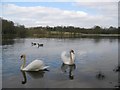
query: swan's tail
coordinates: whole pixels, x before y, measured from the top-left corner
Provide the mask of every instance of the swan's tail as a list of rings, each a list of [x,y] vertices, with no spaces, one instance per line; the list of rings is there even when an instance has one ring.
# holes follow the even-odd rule
[[[28,69],[24,68],[25,69],[20,69],[23,71],[30,71]]]
[[[49,66],[44,66],[42,69],[44,70],[45,69],[49,68]]]

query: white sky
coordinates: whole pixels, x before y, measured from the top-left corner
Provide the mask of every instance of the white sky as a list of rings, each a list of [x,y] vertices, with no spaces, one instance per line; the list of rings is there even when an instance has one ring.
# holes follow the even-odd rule
[[[3,2],[119,2],[119,0],[0,0]]]
[[[57,3],[58,6],[56,7],[54,6],[55,2],[51,2],[53,3],[51,5],[47,5],[50,3],[47,3],[43,5],[40,4],[35,5],[31,5],[29,2],[32,2],[33,0],[23,0],[25,1],[29,1],[28,3],[21,2],[17,3],[10,3],[10,1],[16,2],[15,1],[17,0],[10,0],[8,4],[7,0],[2,1],[7,3],[2,4],[2,17],[6,19],[11,20],[17,23],[25,25],[26,27],[39,26],[60,26],[58,25],[66,26],[73,25],[71,26],[84,27],[92,27],[96,25],[98,25],[102,27],[106,27],[113,26],[117,27],[118,25],[118,0],[104,0],[102,3],[102,0],[97,0],[97,2],[94,2],[96,0],[85,0],[81,2],[77,2],[82,0],[74,0],[75,2],[68,3],[68,4],[66,7],[61,5],[65,2],[60,3],[62,2]],[[37,0],[37,2],[41,3],[40,2],[41,0]],[[50,0],[48,1],[52,1],[54,0]],[[66,1],[70,1],[72,0],[68,0]],[[88,2],[88,1],[92,1],[92,2]],[[36,1],[36,0],[34,0],[34,2]],[[21,4],[23,5],[18,5]],[[65,1],[67,0],[63,0]],[[104,2],[105,1],[107,2]]]

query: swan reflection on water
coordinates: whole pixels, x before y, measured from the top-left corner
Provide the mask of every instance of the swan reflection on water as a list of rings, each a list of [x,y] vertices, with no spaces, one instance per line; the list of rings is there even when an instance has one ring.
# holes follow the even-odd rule
[[[43,78],[45,73],[45,71],[32,72],[28,72],[22,71],[21,72],[23,76],[22,84],[26,84],[27,82],[26,72],[31,78],[37,79],[42,78]]]
[[[26,75],[25,71],[21,71],[21,72],[23,76],[22,84],[25,84],[27,81]]]
[[[63,63],[61,67],[62,72],[67,73],[69,73],[69,79],[74,79],[74,70],[76,69],[76,65],[75,64],[71,65],[67,65]]]

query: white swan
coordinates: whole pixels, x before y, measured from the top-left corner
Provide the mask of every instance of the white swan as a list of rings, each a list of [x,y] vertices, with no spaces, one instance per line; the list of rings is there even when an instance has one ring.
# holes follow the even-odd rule
[[[63,53],[62,51],[61,58],[64,64],[73,65],[75,61],[75,54],[73,50],[70,50],[70,56],[67,56],[65,50]]]
[[[35,60],[30,63],[30,64],[25,67],[26,61],[26,55],[21,55],[21,60],[23,60],[23,64],[21,66],[21,70],[24,71],[37,71],[46,69],[50,66],[45,66],[44,62],[40,60]]]

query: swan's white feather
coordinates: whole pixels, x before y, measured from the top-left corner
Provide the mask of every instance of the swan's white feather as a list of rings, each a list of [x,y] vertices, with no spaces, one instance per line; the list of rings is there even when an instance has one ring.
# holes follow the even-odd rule
[[[67,55],[66,51],[63,51],[61,55],[61,58],[64,64],[70,64],[68,65],[72,64],[74,63],[71,63],[70,62],[70,56],[67,56]],[[76,55],[72,54],[73,58],[73,62],[74,62],[75,58],[75,56]]]
[[[35,60],[32,62],[24,68],[21,70],[26,71],[37,71],[46,69],[48,66],[45,66],[44,62],[40,60]]]

